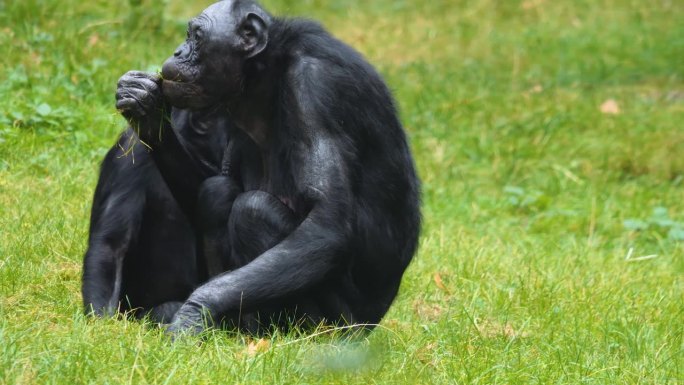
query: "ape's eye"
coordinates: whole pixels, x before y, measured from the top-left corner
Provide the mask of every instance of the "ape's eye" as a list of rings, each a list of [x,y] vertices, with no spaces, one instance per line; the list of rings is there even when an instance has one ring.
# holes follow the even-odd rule
[[[203,32],[200,28],[196,28],[194,32],[195,38],[199,40],[200,39],[203,37]]]

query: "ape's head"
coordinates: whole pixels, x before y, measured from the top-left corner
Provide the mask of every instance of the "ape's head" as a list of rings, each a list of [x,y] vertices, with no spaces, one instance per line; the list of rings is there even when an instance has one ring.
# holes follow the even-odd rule
[[[162,70],[164,96],[173,105],[180,108],[195,109],[207,108],[226,101],[238,95],[242,88],[244,64],[264,50],[268,43],[268,28],[271,22],[270,15],[255,3],[249,0],[224,0],[212,5],[188,23],[187,39],[163,65]]]

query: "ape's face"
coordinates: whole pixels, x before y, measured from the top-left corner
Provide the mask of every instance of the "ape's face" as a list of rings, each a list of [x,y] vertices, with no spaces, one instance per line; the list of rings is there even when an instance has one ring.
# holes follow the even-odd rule
[[[213,4],[189,22],[187,39],[163,65],[162,70],[164,96],[173,105],[180,108],[195,109],[207,108],[231,99],[241,92],[242,72],[245,60],[259,52],[265,48],[266,24],[258,15],[235,8],[233,0],[227,0]]]

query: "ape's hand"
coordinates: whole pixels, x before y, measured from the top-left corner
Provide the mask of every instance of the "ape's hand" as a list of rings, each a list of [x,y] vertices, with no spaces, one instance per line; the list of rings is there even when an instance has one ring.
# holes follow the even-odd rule
[[[177,338],[183,335],[197,335],[203,332],[208,327],[212,326],[213,321],[207,309],[200,305],[189,301],[184,304],[181,307],[175,314],[170,325],[166,329],[166,333],[171,335],[172,338]]]
[[[143,120],[152,122],[157,121],[163,111],[163,99],[161,87],[161,77],[155,74],[137,71],[129,71],[120,78],[117,84],[116,99],[116,107],[125,118],[131,123],[142,123]]]

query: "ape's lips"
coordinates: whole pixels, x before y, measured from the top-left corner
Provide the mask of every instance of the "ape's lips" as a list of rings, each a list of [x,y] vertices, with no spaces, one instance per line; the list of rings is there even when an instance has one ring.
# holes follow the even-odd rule
[[[170,63],[171,61],[171,57],[162,65],[161,72],[161,76],[164,81],[168,81],[183,82],[184,80],[181,73],[178,67]]]

